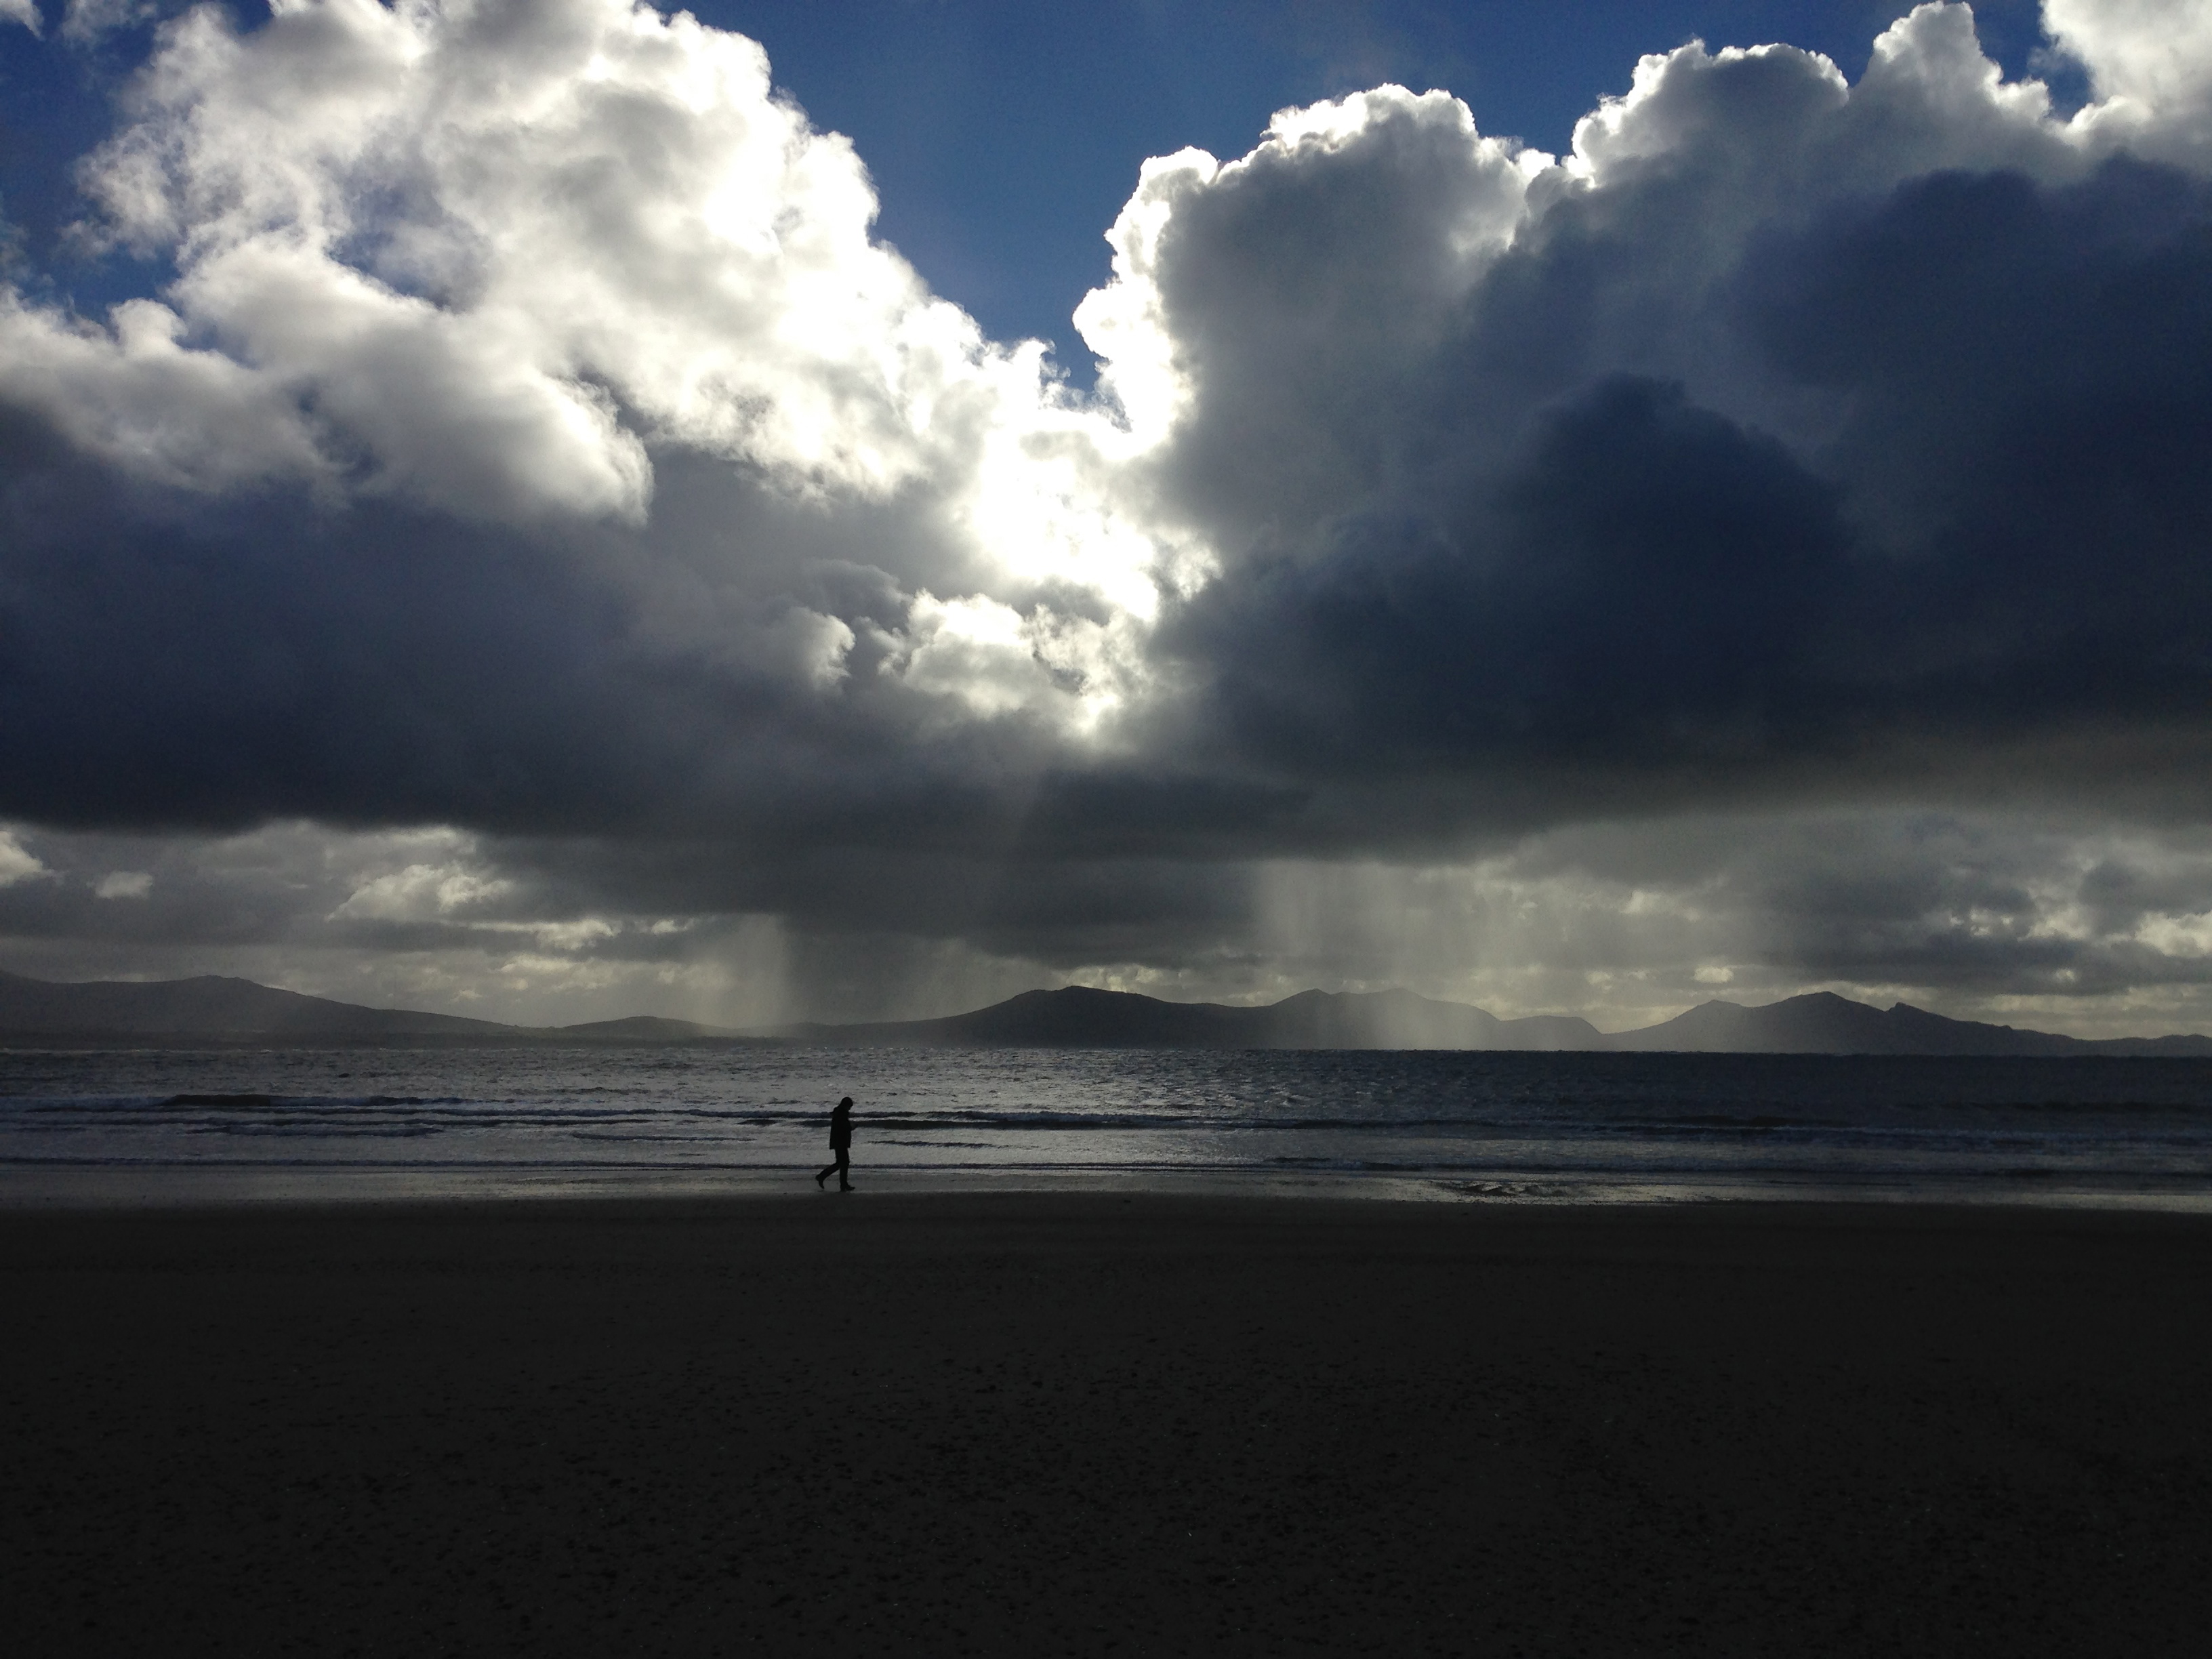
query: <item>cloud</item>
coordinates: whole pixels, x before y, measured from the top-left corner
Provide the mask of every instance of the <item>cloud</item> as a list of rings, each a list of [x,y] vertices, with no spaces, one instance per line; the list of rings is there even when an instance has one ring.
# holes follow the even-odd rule
[[[356,888],[330,915],[332,921],[423,921],[441,919],[497,899],[511,890],[512,884],[458,862],[443,864],[416,863],[372,877]]]
[[[26,880],[49,873],[45,865],[24,848],[13,832],[0,830],[0,887],[8,887]]]
[[[94,896],[104,900],[124,899],[146,899],[151,892],[153,878],[149,872],[110,872],[94,884]]]
[[[175,262],[163,301],[135,302],[100,329],[17,301],[0,393],[42,410],[85,447],[161,482],[212,490],[259,478],[306,479],[354,495],[395,495],[468,519],[523,522],[560,514],[641,521],[651,503],[653,447],[698,450],[754,470],[778,490],[837,499],[926,491],[945,516],[983,535],[978,556],[1147,604],[1142,575],[1158,550],[1098,501],[1073,499],[1116,428],[1062,399],[1036,345],[995,346],[868,233],[876,201],[852,148],[773,93],[766,58],[752,40],[614,0],[383,6],[372,0],[300,0],[250,32],[205,5],[170,22],[126,100],[127,125],[82,164],[88,241]],[[236,426],[246,404],[262,440],[204,458],[173,434]]]
[[[873,201],[848,149],[770,97],[765,59],[752,42],[610,3],[386,8],[368,0],[282,6],[262,28],[241,34],[221,9],[198,8],[170,25],[130,102],[133,120],[82,167],[100,238],[179,263],[174,297],[206,353],[239,364],[292,404],[301,434],[361,488],[400,491],[452,510],[496,518],[545,511],[636,515],[645,509],[651,473],[640,436],[616,417],[620,398],[654,428],[775,463],[888,481],[913,463],[889,429],[872,448],[824,403],[838,370],[854,380],[851,399],[886,427],[900,412],[883,373],[885,346],[975,348],[947,307],[933,307],[895,258],[866,241]],[[933,311],[949,337],[927,339]]]
[[[289,400],[230,358],[179,344],[185,325],[173,310],[154,301],[132,300],[116,307],[106,329],[84,327],[25,304],[17,294],[0,295],[0,351],[8,402],[42,417],[80,451],[108,461],[130,476],[161,483],[218,490],[283,477],[313,479],[327,467]]]
[[[2212,874],[2203,831],[2116,831],[2085,817],[2032,823],[2003,815],[1856,811],[1671,818],[1663,823],[1594,824],[1544,833],[1492,857],[1462,864],[1290,863],[1266,872],[1253,943],[1289,985],[1334,972],[1363,986],[1409,981],[1504,1012],[1587,1011],[1614,1028],[1648,1023],[1716,994],[1752,1003],[1826,988],[1884,1005],[1900,997],[1968,1017],[2106,1031],[2202,1029],[2212,1009],[2212,967],[2202,914]]]
[[[2084,813],[2060,818],[1854,809],[1587,824],[1549,831],[1473,860],[1279,859],[1231,869],[1138,860],[1043,868],[971,861],[823,859],[811,872],[825,889],[794,923],[765,904],[793,908],[791,877],[715,873],[719,848],[629,846],[611,854],[566,842],[518,842],[447,831],[340,832],[291,823],[217,838],[37,833],[31,848],[46,876],[0,893],[10,968],[64,978],[205,972],[239,974],[320,994],[542,1022],[611,1017],[642,1007],[738,1026],[798,1017],[902,1018],[972,1007],[1032,986],[1082,981],[1176,997],[1275,997],[1316,984],[1356,990],[1398,984],[1512,1013],[1570,1011],[1616,1030],[1650,1022],[1716,994],[1754,1003],[1820,988],[1884,1003],[1900,997],[1959,1015],[2106,1035],[2212,1027],[2212,842],[2201,829],[2117,829]],[[96,884],[127,863],[149,881],[138,903],[100,902]]]
[[[385,9],[360,0],[319,0],[245,33],[210,8],[165,25],[119,133],[84,162],[90,236],[174,262],[176,281],[92,325],[15,295],[0,315],[0,401],[20,422],[7,501],[13,540],[11,750],[26,809],[63,820],[240,822],[272,812],[520,824],[781,819],[805,836],[864,797],[854,822],[879,823],[925,793],[972,794],[971,766],[1032,775],[1059,732],[1084,744],[1139,687],[1146,622],[1187,547],[1112,476],[1132,441],[1109,411],[1066,398],[1033,346],[996,347],[866,233],[874,199],[851,149],[775,96],[753,42],[609,0]]]
[[[35,0],[0,0],[0,20],[19,23],[36,36],[43,34],[43,22]]]
[[[1960,998],[2191,994],[2205,907],[2182,825],[2206,806],[2212,251],[2204,9],[2053,0],[2052,47],[2086,65],[2094,99],[2071,116],[1983,55],[1965,7],[1924,5],[1884,33],[1856,84],[1814,53],[1695,46],[1646,58],[1555,159],[1487,136],[1456,98],[1386,86],[1278,116],[1249,155],[1151,160],[1109,234],[1114,276],[1077,313],[1100,392],[1073,393],[1035,343],[994,343],[879,241],[862,159],[779,94],[754,42],[622,0],[294,1],[254,27],[200,7],[159,26],[113,136],[83,160],[82,246],[145,261],[147,291],[93,321],[20,287],[0,308],[0,810],[48,835],[136,839],[67,867],[152,875],[145,905],[83,905],[88,883],[16,884],[13,926],[58,961],[67,936],[155,950],[240,906],[258,951],[398,952],[439,985],[632,988],[679,957],[758,1009],[914,1010],[919,979],[972,991],[1066,975],[1200,992],[1400,973],[1507,1005],[1653,1009],[1706,985],[1931,986]],[[204,857],[303,820],[352,863],[295,907],[256,880],[194,886],[161,837]],[[1627,881],[1627,843],[1690,844],[1719,822],[1744,828],[1694,880]],[[1986,838],[2014,888],[1972,899],[1960,858],[1898,828],[1929,814]],[[1300,914],[1419,915],[1458,916],[1418,951]],[[1527,875],[1578,835],[1621,837],[1602,870]],[[2063,919],[2178,870],[2157,902]],[[1895,871],[1820,900],[1820,865]],[[1569,947],[1637,902],[1640,920],[1600,951]],[[357,836],[454,837],[362,861]]]
[[[1170,501],[1207,526],[1223,574],[1176,609],[1163,643],[1202,692],[1178,714],[1215,764],[1314,788],[1316,839],[1350,818],[1432,836],[1434,816],[1375,799],[1376,787],[1455,801],[1451,817],[1510,825],[1574,813],[1836,789],[2092,788],[2204,750],[2209,664],[2193,629],[2211,501],[2197,459],[2212,428],[2212,199],[2202,178],[2117,149],[2107,126],[2054,121],[2040,87],[2008,87],[1978,52],[1965,9],[1925,6],[1888,32],[1856,88],[1823,59],[1784,48],[1646,58],[1631,94],[1587,118],[1565,164],[1528,176],[1509,239],[1467,232],[1461,181],[1483,167],[1509,200],[1522,175],[1454,129],[1449,100],[1377,95],[1331,111],[1326,143],[1277,140],[1237,168],[1188,167],[1172,212],[1147,224],[1143,309],[1179,342],[1181,426],[1157,465]],[[2203,798],[2178,766],[2158,781],[2174,804]],[[1406,160],[1417,132],[1464,170]]]
[[[137,27],[156,19],[165,9],[163,0],[67,0],[61,31],[64,39],[81,45],[95,44],[118,32]]]
[[[2197,0],[2045,0],[2045,27],[2057,48],[2087,68],[2097,100],[2075,119],[2083,130],[2142,149],[2148,154],[2202,162],[2212,148],[2212,9]]]
[[[990,1000],[1060,976],[1041,963],[895,932],[803,932],[764,912],[697,915],[698,872],[676,869],[670,852],[631,848],[618,874],[576,843],[511,844],[447,829],[351,832],[282,822],[231,836],[32,831],[4,842],[39,879],[0,884],[0,931],[10,969],[59,979],[228,974],[376,1006],[428,1006],[527,1023],[567,1023],[653,1010],[732,1026],[769,1024],[812,1013],[914,1016]],[[100,890],[126,864],[133,869],[130,905],[102,902]],[[659,908],[672,897],[690,913]]]

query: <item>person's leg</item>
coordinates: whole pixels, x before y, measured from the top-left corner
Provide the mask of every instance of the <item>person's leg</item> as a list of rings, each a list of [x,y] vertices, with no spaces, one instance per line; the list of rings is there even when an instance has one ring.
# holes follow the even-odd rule
[[[836,1161],[818,1172],[815,1178],[818,1188],[822,1185],[829,1175],[841,1171],[846,1161],[846,1154],[842,1149],[836,1152]]]
[[[836,1153],[837,1162],[836,1166],[839,1176],[841,1191],[851,1191],[851,1183],[849,1180],[849,1153],[848,1149],[839,1147]]]

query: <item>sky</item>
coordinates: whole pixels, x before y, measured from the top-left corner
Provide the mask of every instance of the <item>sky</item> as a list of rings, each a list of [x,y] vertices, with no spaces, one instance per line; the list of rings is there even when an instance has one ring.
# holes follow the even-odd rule
[[[2212,0],[2069,0],[1982,5],[1129,3],[1055,9],[896,0],[660,11],[615,0],[292,0],[273,6],[0,0],[0,968],[62,979],[224,972],[342,998],[550,1024],[651,1012],[732,1024],[936,1014],[1073,981],[1224,1001],[1396,985],[1511,1014],[1571,1012],[1620,1030],[1719,995],[1753,1004],[1814,988],[2095,1036],[2212,1028]]]

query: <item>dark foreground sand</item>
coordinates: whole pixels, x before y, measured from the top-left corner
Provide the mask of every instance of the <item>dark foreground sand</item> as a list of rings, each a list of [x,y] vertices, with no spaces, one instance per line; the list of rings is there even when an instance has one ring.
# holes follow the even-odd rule
[[[7,1340],[0,1399],[0,1638],[11,1653],[1239,1653],[2203,1654],[2212,1645],[2212,1225],[2175,1218],[1833,1207],[1543,1211],[1267,1200],[878,1196],[844,1199],[0,1217]]]

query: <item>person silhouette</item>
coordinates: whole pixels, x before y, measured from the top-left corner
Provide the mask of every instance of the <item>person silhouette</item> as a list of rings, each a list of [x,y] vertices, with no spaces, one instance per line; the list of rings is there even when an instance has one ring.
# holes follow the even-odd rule
[[[842,1098],[830,1115],[830,1144],[834,1154],[834,1162],[821,1170],[816,1176],[817,1188],[821,1187],[828,1176],[835,1172],[840,1178],[840,1191],[853,1190],[849,1176],[849,1151],[852,1133],[851,1113],[854,1103],[851,1097]]]

